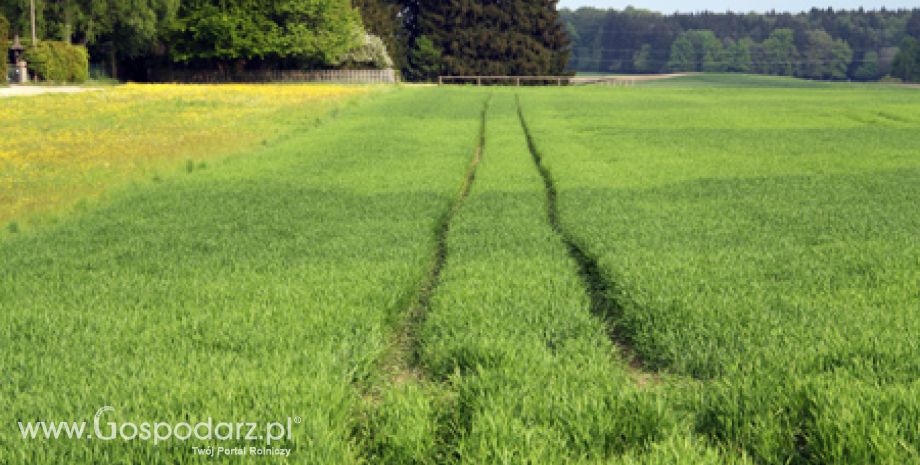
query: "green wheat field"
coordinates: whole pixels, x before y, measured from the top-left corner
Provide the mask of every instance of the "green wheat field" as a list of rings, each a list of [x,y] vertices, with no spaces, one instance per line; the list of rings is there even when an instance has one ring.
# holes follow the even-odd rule
[[[184,464],[227,463],[496,465],[501,464],[920,464],[920,90],[880,85],[818,84],[788,79],[697,75],[631,87],[516,88],[424,87],[377,89],[331,103],[252,115],[272,137],[250,138],[234,152],[222,135],[217,146],[195,145],[195,162],[181,160],[108,187],[103,197],[8,223],[0,239],[0,464]],[[283,422],[289,428],[283,438],[186,439],[144,440],[123,423],[215,421]],[[114,439],[25,437],[26,422],[88,422],[105,405],[104,424],[120,427]],[[55,111],[90,95],[32,97],[53,118],[69,118]],[[250,447],[290,450],[282,455],[238,456],[219,450]],[[116,152],[131,157],[130,145]]]

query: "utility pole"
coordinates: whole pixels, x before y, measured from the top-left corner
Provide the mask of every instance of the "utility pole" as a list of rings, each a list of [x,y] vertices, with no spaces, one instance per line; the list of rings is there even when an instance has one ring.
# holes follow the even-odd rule
[[[30,0],[31,18],[31,22],[32,44],[33,46],[37,45],[36,26],[36,17],[35,4],[35,0]]]

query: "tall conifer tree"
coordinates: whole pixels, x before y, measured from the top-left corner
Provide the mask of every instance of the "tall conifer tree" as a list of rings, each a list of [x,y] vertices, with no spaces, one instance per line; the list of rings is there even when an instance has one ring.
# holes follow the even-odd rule
[[[417,37],[428,37],[441,54],[441,68],[445,74],[460,75],[554,75],[563,73],[568,60],[568,38],[557,11],[557,0],[415,0],[414,31]]]

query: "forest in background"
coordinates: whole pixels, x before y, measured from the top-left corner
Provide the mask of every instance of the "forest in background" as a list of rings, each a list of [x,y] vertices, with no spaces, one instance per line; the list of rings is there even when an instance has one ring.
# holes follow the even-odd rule
[[[152,69],[223,70],[395,68],[408,80],[430,80],[439,75],[556,75],[571,72],[618,73],[654,73],[687,71],[760,73],[822,79],[871,81],[890,76],[907,81],[920,81],[920,10],[880,11],[817,9],[802,13],[728,13],[664,14],[632,8],[619,11],[589,8],[557,10],[557,0],[35,0],[37,39],[87,47],[95,76],[147,81]],[[30,0],[6,0],[0,4],[0,16],[9,19],[9,38],[18,35],[30,46]]]
[[[196,69],[230,71],[286,69],[396,68],[409,80],[427,80],[443,74],[547,75],[563,73],[568,61],[569,43],[554,0],[36,0],[36,34],[39,41],[57,41],[86,47],[97,74],[145,82],[153,69]],[[30,40],[30,0],[4,0],[0,5],[0,15],[9,19],[11,36],[20,35],[28,47]]]
[[[760,73],[822,79],[876,80],[888,75],[907,80],[920,80],[920,9],[891,11],[815,9],[801,13],[711,13],[663,14],[640,9],[610,10],[582,8],[574,11],[564,8],[560,13],[573,44],[568,69],[578,72],[614,73],[655,73],[684,71]]]

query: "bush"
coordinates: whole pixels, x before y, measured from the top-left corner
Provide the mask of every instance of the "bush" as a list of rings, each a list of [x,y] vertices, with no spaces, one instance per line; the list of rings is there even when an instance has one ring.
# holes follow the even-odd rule
[[[88,52],[84,47],[72,45],[65,42],[43,41],[30,47],[25,53],[25,59],[28,63],[30,68],[40,80],[60,82],[85,82],[89,76]]]
[[[390,56],[383,41],[377,36],[370,34],[364,34],[361,44],[357,46],[342,56],[337,60],[340,67],[348,69],[360,69],[364,68],[385,69],[393,67],[393,61]]]
[[[9,59],[8,56],[9,46],[8,39],[9,23],[3,15],[0,15],[0,51],[2,51],[2,57],[0,57],[0,85],[5,85],[7,82],[8,70],[7,63]]]

